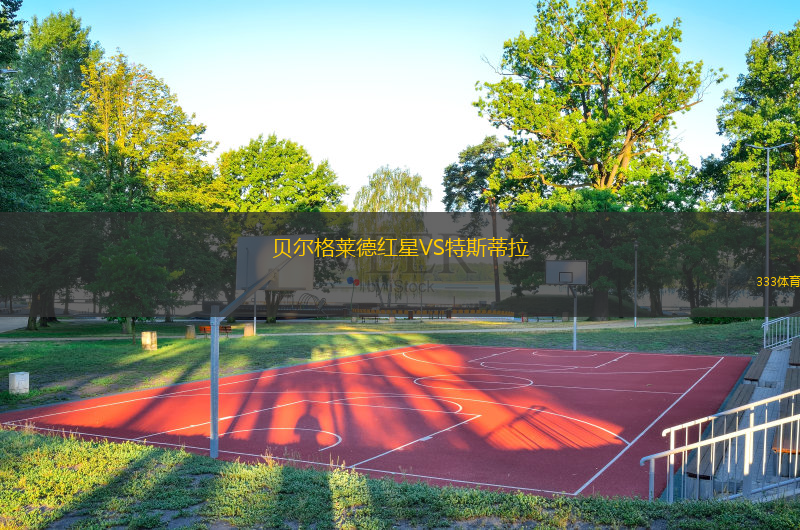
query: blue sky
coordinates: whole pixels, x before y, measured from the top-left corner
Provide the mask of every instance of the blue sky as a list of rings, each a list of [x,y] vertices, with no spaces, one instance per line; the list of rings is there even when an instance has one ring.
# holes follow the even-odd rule
[[[178,96],[180,105],[208,127],[207,138],[220,143],[215,155],[244,144],[260,134],[275,133],[304,145],[316,162],[327,158],[342,183],[349,187],[347,203],[374,170],[383,165],[406,167],[421,176],[434,195],[428,211],[442,211],[442,170],[468,145],[478,144],[487,134],[504,135],[478,116],[471,103],[476,100],[475,82],[495,79],[493,71],[481,58],[498,65],[505,40],[532,31],[536,0],[481,1],[461,0],[386,2],[342,0],[335,2],[300,0],[231,0],[225,3],[202,0],[138,0],[132,3],[95,0],[23,0],[21,19],[73,9],[107,53],[121,51],[162,78]],[[684,39],[681,53],[683,60],[703,60],[708,67],[723,68],[730,77],[721,85],[709,89],[703,102],[678,120],[673,134],[695,165],[702,156],[719,152],[722,140],[716,133],[716,114],[724,89],[735,87],[737,75],[745,71],[745,54],[752,40],[770,31],[787,31],[800,17],[800,0],[727,1],[707,0],[650,0],[649,7],[664,21],[681,18]]]

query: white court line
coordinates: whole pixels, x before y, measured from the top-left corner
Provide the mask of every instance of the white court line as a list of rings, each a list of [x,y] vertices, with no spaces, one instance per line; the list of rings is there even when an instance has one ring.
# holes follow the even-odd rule
[[[353,468],[359,471],[382,473],[405,476],[410,476],[438,481],[500,488],[553,494],[576,495],[572,493],[542,489],[479,482],[432,476],[367,468]],[[155,445],[183,449],[192,449],[203,452],[208,452],[208,448],[181,444],[149,441],[145,443],[137,440],[73,431],[66,431],[62,429],[51,429],[40,427],[29,427],[37,430],[60,433],[70,433],[82,436],[88,436],[113,440],[126,441],[143,445]],[[270,456],[271,459],[304,464],[317,465],[335,469],[343,467],[336,464],[274,456]],[[267,455],[238,452],[220,449],[219,453],[265,459]],[[22,425],[14,425],[11,421],[5,423],[20,428],[26,427]]]
[[[299,400],[294,402],[278,405],[271,407],[243,413],[236,415],[219,418],[220,421],[233,419],[270,410],[277,409],[301,403],[302,403],[306,400]],[[206,421],[201,423],[167,430],[142,436],[136,438],[133,440],[142,440],[150,437],[169,433],[210,424],[210,421]]]
[[[600,368],[614,362],[616,362],[622,359],[628,355],[627,353],[623,355],[613,359],[607,362],[594,367],[592,368],[596,369]]]
[[[533,356],[549,358],[587,358],[594,357],[598,355],[598,353],[594,353],[585,355],[563,355],[559,354],[553,355],[542,354],[537,352],[538,351],[534,351],[530,353]],[[614,354],[618,352],[609,351],[608,353]]]
[[[367,395],[359,397],[343,398],[328,401],[327,403],[335,404],[338,403],[346,403],[354,399],[374,399],[377,397],[424,397],[428,399],[434,399],[429,396],[406,394],[388,394],[383,396],[377,395]],[[463,406],[459,403],[453,401],[441,399],[435,399],[437,403],[439,402],[450,403],[456,406],[458,410],[452,411],[440,411],[424,409],[408,408],[408,410],[415,410],[425,412],[436,412],[459,413],[463,410]],[[375,407],[377,405],[352,405],[355,406],[371,406]],[[339,392],[343,394],[347,392]]]
[[[265,431],[274,430],[289,430],[294,432],[298,431],[317,432],[328,434],[335,437],[337,439],[336,443],[322,448],[317,451],[320,452],[330,449],[340,444],[342,440],[342,437],[332,432],[319,429],[312,429],[293,427],[269,427],[265,428],[261,428],[245,429],[226,432],[219,436],[225,436],[241,432]]]
[[[456,414],[461,411],[450,411],[419,409],[415,408],[380,405],[356,404],[348,403],[342,400],[332,401],[325,401],[304,399],[293,402],[282,404],[267,408],[250,411],[230,416],[220,418],[220,421],[234,419],[258,413],[303,403],[330,404],[338,402],[347,406],[356,407],[381,408],[388,410],[409,410],[423,412],[427,412],[449,414]],[[155,436],[210,424],[210,420],[202,423],[181,427],[142,436],[132,439],[135,440],[143,440]],[[458,403],[447,401],[448,402],[460,407]],[[253,430],[262,430],[257,428],[252,429]],[[240,393],[244,395],[250,393]],[[279,394],[283,392],[274,392]],[[244,432],[242,431],[233,431],[236,432]],[[227,432],[219,435],[227,434]]]
[[[534,367],[544,367],[551,368],[555,370],[572,370],[582,368],[586,368],[584,367],[567,365],[551,364],[529,363],[518,363],[494,361],[482,361],[481,366],[489,370],[504,371],[516,371],[520,368],[499,368],[491,366],[487,366],[487,364],[498,364],[506,366],[514,365],[534,369]]]
[[[14,421],[28,421],[47,417],[108,407],[140,401],[154,399],[159,399],[173,396],[184,397],[183,394],[205,390],[205,384],[209,382],[207,380],[184,383],[180,383],[173,386],[181,386],[189,384],[201,384],[201,387],[151,396],[142,397],[83,408],[69,410],[29,417]],[[220,387],[238,384],[255,380],[263,379],[265,372],[275,369],[266,369],[259,372],[260,376],[220,384]],[[389,354],[373,357],[355,359],[350,361],[339,363],[342,364],[347,364],[369,360],[400,355],[406,352],[397,352]],[[318,368],[305,368],[276,374],[271,374],[268,376],[274,378],[309,371],[314,371]],[[133,391],[130,393],[145,392],[151,391],[155,389],[145,389],[137,391]],[[420,348],[420,351],[435,347],[440,345],[432,345],[425,348]],[[338,359],[332,359],[327,362],[336,362]],[[92,399],[104,399],[102,398],[89,398]],[[68,406],[68,403],[60,406]],[[361,354],[365,356],[372,354]],[[238,377],[235,375],[228,377]]]
[[[723,358],[720,358],[715,365],[709,368],[707,372],[700,377],[693,385],[682,394],[649,425],[626,447],[601,469],[588,481],[575,492],[575,495],[578,495],[604,472],[615,462],[664,416],[682,399],[709,374],[718,364],[722,362]]]
[[[482,416],[480,415],[475,415],[469,419],[436,432],[422,437],[375,456],[364,460],[348,467],[352,469],[360,465],[404,448],[420,441],[427,440],[438,434],[451,430],[461,425],[470,422]]]
[[[514,349],[513,349],[496,353],[482,357],[477,358],[468,360],[467,362],[475,362],[484,359],[492,357],[509,353],[515,351],[519,351],[522,349],[516,348]]]

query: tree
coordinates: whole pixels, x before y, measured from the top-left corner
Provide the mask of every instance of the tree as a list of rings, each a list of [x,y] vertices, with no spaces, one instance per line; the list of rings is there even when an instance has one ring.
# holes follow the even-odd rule
[[[489,212],[491,216],[493,238],[497,239],[497,214],[498,210],[496,197],[489,190],[489,179],[495,171],[497,163],[504,157],[507,145],[498,141],[495,136],[488,136],[480,145],[468,147],[459,154],[459,162],[446,167],[443,182],[445,193],[444,203],[446,212],[459,212],[468,211],[474,214],[463,232],[465,235],[475,237],[486,223],[480,212]],[[500,278],[497,255],[492,255],[493,261],[495,292],[495,301],[500,303]]]
[[[22,46],[19,68],[18,85],[25,97],[29,114],[34,124],[54,135],[64,135],[72,114],[78,111],[77,105],[84,79],[82,70],[102,57],[102,49],[88,37],[90,28],[83,27],[81,21],[71,9],[68,13],[52,13],[41,21],[34,15]]]
[[[422,185],[422,177],[417,174],[412,176],[409,170],[397,168],[392,169],[387,166],[383,166],[374,172],[369,178],[368,184],[360,188],[354,199],[354,211],[361,212],[424,212],[431,198],[431,189]]]
[[[218,161],[219,179],[227,191],[225,196],[229,210],[245,212],[266,212],[335,211],[341,209],[341,199],[347,188],[336,183],[336,176],[326,160],[315,166],[310,156],[302,146],[289,140],[280,140],[273,133],[265,140],[260,136],[250,141],[248,145],[223,153]]]
[[[431,197],[431,190],[422,185],[422,178],[419,174],[412,175],[408,169],[392,168],[384,165],[371,175],[367,184],[359,189],[354,198],[354,211],[368,213],[368,215],[356,215],[355,232],[360,238],[390,239],[395,240],[395,245],[401,238],[408,237],[412,234],[420,236],[426,233],[423,214]],[[383,255],[359,257],[356,262],[359,278],[366,283],[372,282],[379,288],[378,293],[383,304],[382,290],[387,293],[389,307],[391,305],[395,282],[401,279],[408,281],[417,281],[422,275],[426,267],[426,256],[407,256],[399,257]],[[395,291],[395,298],[402,296],[402,290]],[[381,290],[381,284],[387,288]]]
[[[729,139],[720,160],[714,157],[704,160],[702,172],[716,194],[715,206],[724,210],[764,212],[767,204],[767,157],[763,151],[747,147],[747,144],[766,147],[789,143],[786,147],[772,151],[770,157],[769,210],[783,212],[800,212],[800,90],[800,20],[786,33],[767,33],[763,39],[754,40],[747,54],[747,73],[740,75],[736,89],[725,93],[723,106],[719,109],[718,122],[720,133]],[[774,219],[770,233],[772,272],[800,276],[800,245],[792,229],[791,214]],[[800,310],[800,288],[784,288],[770,289],[773,296],[780,292],[794,291],[794,310]]]
[[[509,205],[515,209],[548,210],[563,200],[571,201],[574,191],[583,188],[611,191],[615,195],[630,182],[634,165],[643,163],[647,154],[665,155],[675,152],[668,135],[674,116],[700,102],[703,92],[702,63],[680,62],[677,57],[681,33],[678,20],[659,28],[660,19],[648,12],[646,0],[579,0],[573,8],[567,0],[549,0],[539,3],[535,32],[506,42],[500,72],[505,77],[496,83],[484,83],[485,96],[475,104],[494,126],[507,128],[513,135],[504,186],[511,189]],[[717,73],[710,71],[707,80],[719,79]]]
[[[204,125],[194,123],[194,115],[186,115],[167,85],[142,66],[131,62],[121,53],[108,60],[95,61],[83,69],[84,78],[80,112],[75,117],[75,127],[69,133],[69,143],[75,152],[79,179],[70,184],[70,195],[76,208],[98,211],[202,210],[207,208],[209,200],[205,192],[212,184],[212,171],[202,159],[214,148],[211,143],[202,139],[205,129]]]
[[[142,217],[138,216],[122,228],[123,237],[109,243],[99,257],[100,263],[96,280],[90,286],[91,290],[101,293],[100,299],[110,318],[131,319],[133,338],[135,343],[135,321],[155,317],[156,311],[159,307],[170,307],[178,304],[178,295],[169,289],[169,285],[184,273],[180,270],[170,270],[167,255],[169,237],[156,218],[146,222]]]
[[[0,74],[0,211],[29,211],[38,209],[42,199],[40,186],[32,166],[30,152],[26,145],[27,126],[20,113],[20,100],[7,88],[11,77],[18,74]],[[15,64],[18,59],[18,43],[22,38],[21,23],[15,19],[22,0],[0,0],[0,68],[4,69]]]
[[[18,30],[19,23],[16,19],[17,13],[22,4],[22,0],[0,0],[0,67],[5,68],[11,65],[17,58],[17,43],[22,38],[22,34]]]
[[[800,90],[800,20],[791,31],[775,34],[770,32],[762,39],[753,41],[747,55],[747,73],[739,76],[737,88],[725,92],[723,106],[719,109],[718,120],[720,134],[725,135],[730,142],[723,149],[723,159],[721,163],[714,158],[705,162],[705,170],[717,179],[717,204],[720,208],[738,211],[766,211],[766,154],[762,151],[746,147],[746,145],[771,146],[789,142],[790,146],[771,152],[770,206],[772,210],[800,211]]]
[[[18,98],[18,112],[29,126],[26,142],[31,150],[31,172],[35,174],[44,196],[38,209],[58,210],[69,209],[69,204],[63,204],[63,186],[73,178],[68,159],[68,152],[62,140],[74,121],[70,116],[78,112],[78,103],[83,81],[82,70],[93,60],[98,60],[102,54],[102,50],[88,38],[89,29],[82,27],[81,20],[71,12],[52,14],[41,21],[34,17],[22,43],[18,65],[19,73],[14,76],[14,90]]]

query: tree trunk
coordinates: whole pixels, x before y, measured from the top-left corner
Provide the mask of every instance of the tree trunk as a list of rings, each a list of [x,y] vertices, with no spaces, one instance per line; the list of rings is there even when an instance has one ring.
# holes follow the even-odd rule
[[[136,317],[131,317],[131,327],[132,341],[132,345],[135,345],[136,334],[135,333],[135,325]]]
[[[284,294],[282,291],[265,291],[266,317],[266,323],[276,323],[277,319],[277,315],[280,303],[282,301]]]
[[[593,295],[593,301],[592,314],[590,320],[595,321],[607,321],[609,318],[608,304],[609,294],[607,289],[593,289],[592,293]]]
[[[45,327],[51,322],[58,322],[55,313],[55,290],[48,290],[43,298],[44,306],[43,304],[42,319],[43,323],[42,326]]]
[[[40,300],[40,296],[37,292],[31,295],[31,301],[29,313],[28,317],[28,321],[26,329],[34,331],[38,330],[37,321],[37,317],[39,313]]]
[[[691,269],[687,270],[684,266],[683,273],[685,285],[687,292],[687,297],[690,305],[690,309],[693,309],[697,307],[697,290],[695,284],[693,275]]]
[[[501,301],[500,286],[499,270],[497,254],[493,253],[492,257],[494,278],[495,294],[495,300],[498,304]],[[497,210],[492,198],[491,205],[492,228],[494,240],[497,240]]]
[[[173,315],[172,308],[169,306],[165,306],[165,323],[172,323],[173,321]]]
[[[618,315],[620,319],[624,318],[623,303],[623,291],[622,280],[618,275],[617,282],[617,286],[618,308]]]
[[[655,317],[659,317],[663,316],[663,310],[661,292],[661,285],[648,284],[648,289],[650,301],[650,316]]]

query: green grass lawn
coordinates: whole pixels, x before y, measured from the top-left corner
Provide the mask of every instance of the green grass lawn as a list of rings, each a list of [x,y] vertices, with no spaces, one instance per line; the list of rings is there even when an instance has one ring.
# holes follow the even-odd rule
[[[183,452],[135,445],[85,441],[0,429],[0,528],[43,528],[57,520],[60,527],[93,528],[225,527],[330,528],[524,527],[557,528],[645,528],[653,526],[681,528],[800,528],[800,503],[697,502],[671,506],[634,499],[574,498],[544,498],[536,496],[370,479],[346,469],[320,470],[282,466],[267,457],[262,465],[221,462]],[[33,393],[25,398],[0,392],[0,411],[84,397],[209,378],[209,340],[160,337],[158,351],[144,351],[124,340],[16,343],[0,345],[0,379],[6,380],[10,371],[30,371]],[[226,375],[423,343],[532,347],[571,348],[571,325],[426,321],[418,324],[353,324],[341,322],[260,326],[263,337],[221,339],[221,372]],[[592,324],[579,331],[580,349],[707,354],[753,354],[759,349],[761,337],[759,321],[718,326],[691,325],[608,329]],[[78,329],[79,324],[62,324],[73,336],[96,335],[101,327]],[[393,333],[371,333],[387,329]]]
[[[739,528],[784,529],[800,527],[800,502],[689,502],[671,506],[636,499],[587,497],[581,498],[546,498],[518,493],[503,493],[370,478],[347,469],[321,470],[283,466],[266,457],[263,464],[255,465],[218,461],[176,450],[166,450],[129,443],[90,442],[0,429],[0,528],[43,528],[58,520],[60,528],[206,528],[212,525],[254,528],[424,528],[443,527],[480,528],[490,527],[585,528]]]
[[[11,396],[6,390],[0,391],[0,411],[67,400],[204,379],[209,377],[209,341],[202,338],[192,340],[164,337],[159,332],[158,351],[144,351],[139,346],[123,340],[19,343],[0,344],[0,380],[7,380],[9,372],[29,371],[32,391],[28,397]],[[426,321],[419,324],[373,324],[369,325],[344,323],[264,325],[258,330],[271,333],[256,337],[220,339],[220,359],[222,376],[424,343],[572,349],[572,336],[570,323],[453,323]],[[758,321],[718,326],[701,326],[690,324],[677,326],[604,329],[590,323],[579,331],[579,349],[727,355],[747,355],[758,351],[761,334]],[[62,328],[74,333],[78,325],[56,324],[50,329]],[[92,332],[98,324],[85,324]]]

